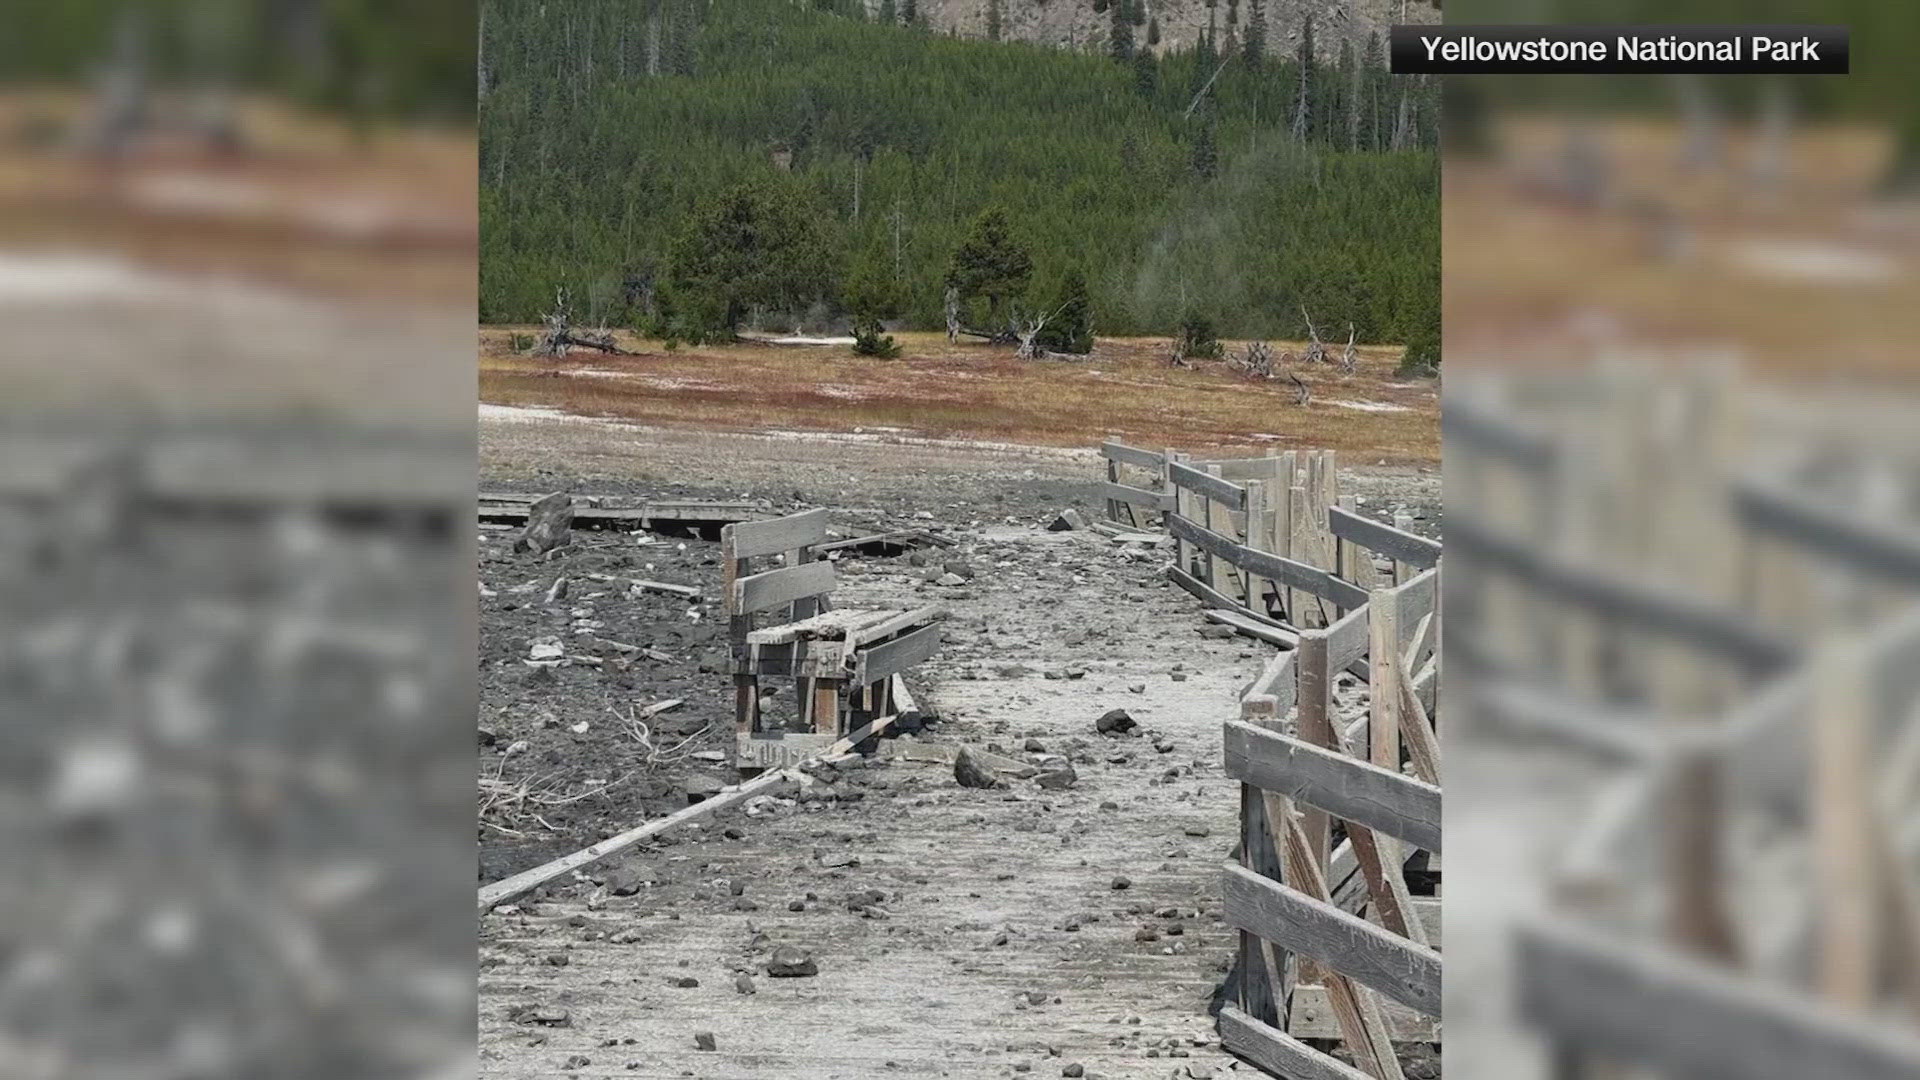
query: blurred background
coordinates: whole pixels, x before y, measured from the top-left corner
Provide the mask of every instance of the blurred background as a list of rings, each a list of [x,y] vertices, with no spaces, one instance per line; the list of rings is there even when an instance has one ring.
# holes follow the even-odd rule
[[[0,1075],[12,1077],[449,1077],[473,1073],[471,774],[474,220],[473,5],[455,0],[70,0],[10,6],[0,47],[0,676]]]
[[[1920,6],[1889,0],[1634,3],[1629,0],[1453,0],[1450,22],[1846,23],[1852,30],[1852,75],[1823,77],[1485,77],[1448,80],[1444,127],[1444,439],[1450,728],[1447,733],[1446,1066],[1458,1076],[1860,1077],[1920,1075],[1920,607],[1920,412],[1914,407],[1920,246]]]

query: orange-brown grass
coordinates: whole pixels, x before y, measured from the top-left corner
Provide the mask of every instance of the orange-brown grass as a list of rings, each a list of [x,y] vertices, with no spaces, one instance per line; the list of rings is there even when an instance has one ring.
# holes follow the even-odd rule
[[[1594,337],[1658,349],[1734,346],[1759,374],[1803,380],[1839,375],[1910,378],[1914,375],[1913,342],[1920,337],[1920,306],[1912,303],[1920,264],[1920,207],[1885,203],[1876,188],[1892,145],[1882,129],[1839,125],[1802,128],[1786,146],[1780,183],[1762,186],[1738,169],[1752,160],[1754,131],[1732,128],[1724,160],[1736,168],[1690,171],[1679,166],[1685,132],[1676,122],[1588,121],[1587,131],[1607,160],[1607,195],[1598,205],[1580,205],[1560,197],[1540,178],[1556,169],[1570,130],[1567,120],[1516,119],[1500,125],[1501,163],[1448,160],[1443,208],[1447,338],[1455,363],[1490,354],[1528,365],[1578,358]],[[1755,249],[1797,251],[1879,261],[1897,268],[1887,276],[1857,280],[1773,271],[1750,260]]]
[[[1433,463],[1439,451],[1437,382],[1396,377],[1399,347],[1361,348],[1357,373],[1347,377],[1331,366],[1288,365],[1313,387],[1312,403],[1298,407],[1291,383],[1249,380],[1212,361],[1181,370],[1168,367],[1166,339],[1100,339],[1091,358],[1075,361],[1020,361],[1005,346],[947,342],[943,333],[900,333],[901,359],[860,358],[845,346],[778,346],[754,342],[668,351],[659,343],[621,334],[620,343],[638,355],[621,357],[577,349],[563,359],[537,359],[514,351],[513,336],[534,334],[533,327],[486,327],[480,331],[480,389],[482,401],[708,430],[896,431],[907,435],[1050,446],[1091,446],[1110,435],[1138,445],[1205,449],[1239,447],[1334,449],[1366,462]],[[1367,411],[1337,404],[1343,401],[1397,406],[1402,411]]]

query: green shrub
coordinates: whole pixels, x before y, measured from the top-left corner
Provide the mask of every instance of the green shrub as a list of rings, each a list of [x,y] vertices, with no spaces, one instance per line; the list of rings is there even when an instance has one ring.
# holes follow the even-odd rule
[[[878,319],[869,316],[855,318],[853,329],[855,340],[853,351],[858,355],[889,359],[897,358],[900,354],[900,349],[894,338],[884,333],[884,327]]]
[[[1223,356],[1223,347],[1216,334],[1213,322],[1204,315],[1190,313],[1182,321],[1177,348],[1183,358],[1217,360]]]

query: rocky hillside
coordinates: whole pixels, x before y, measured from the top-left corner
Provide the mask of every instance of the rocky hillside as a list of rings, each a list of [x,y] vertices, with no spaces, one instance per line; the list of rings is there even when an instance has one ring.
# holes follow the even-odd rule
[[[1341,39],[1353,40],[1357,50],[1371,33],[1398,23],[1437,23],[1442,18],[1438,0],[1265,0],[1269,47],[1275,54],[1289,54],[1296,48],[1303,18],[1310,12],[1315,21],[1317,50],[1329,62],[1336,56]],[[1067,48],[1104,47],[1109,31],[1110,15],[1094,11],[1092,0],[1000,0],[1003,38],[1036,42]],[[1210,9],[1208,0],[1146,0],[1148,14],[1158,21],[1161,33],[1158,49],[1186,47],[1205,32],[1211,16],[1223,43],[1234,28],[1229,23],[1230,3],[1219,0]],[[986,36],[990,0],[919,0],[919,10],[932,28],[968,36]],[[1243,28],[1249,16],[1251,0],[1238,0],[1238,21]],[[869,9],[878,10],[879,0],[869,0]]]

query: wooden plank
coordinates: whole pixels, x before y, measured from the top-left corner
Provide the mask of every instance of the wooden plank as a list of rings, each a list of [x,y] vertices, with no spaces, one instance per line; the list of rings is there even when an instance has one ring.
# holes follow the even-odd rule
[[[698,598],[701,594],[697,587],[679,584],[643,579],[630,578],[598,573],[587,573],[586,577],[592,580],[638,588],[648,591],[667,593],[688,598]]]
[[[1489,402],[1475,400],[1467,395],[1452,395],[1442,411],[1441,428],[1443,441],[1470,451],[1477,451],[1504,459],[1506,463],[1532,474],[1544,474],[1552,469],[1559,454],[1549,433],[1514,423],[1508,415]]]
[[[568,873],[583,869],[625,849],[677,826],[743,801],[772,786],[786,775],[775,771],[727,788],[707,799],[662,818],[642,825],[560,858],[481,888],[478,893],[478,910],[483,913],[499,905],[509,903]]]
[[[1233,1005],[1222,1007],[1219,1017],[1219,1029],[1223,1048],[1254,1064],[1271,1075],[1289,1080],[1370,1080],[1367,1074],[1311,1047],[1277,1028],[1260,1022]]]
[[[1164,452],[1152,451],[1134,447],[1109,439],[1100,446],[1100,454],[1106,459],[1158,472],[1162,469],[1166,456]]]
[[[1766,1080],[1808,1080],[1817,1076],[1850,1080],[1909,1080],[1920,1075],[1920,1038],[1911,1029],[1850,1014],[1736,971],[1720,969],[1647,946],[1618,943],[1566,921],[1535,921],[1517,930],[1516,995],[1524,1019],[1564,1046],[1671,1075]]]
[[[1206,610],[1205,615],[1209,621],[1228,626],[1243,634],[1275,645],[1285,649],[1292,649],[1299,639],[1296,633],[1273,626],[1252,617],[1239,610],[1219,608]]]
[[[1774,482],[1749,479],[1738,484],[1734,492],[1735,508],[1747,526],[1793,542],[1797,546],[1825,557],[1849,571],[1872,575],[1888,581],[1920,584],[1920,535],[1894,524],[1861,519],[1847,508],[1828,506]]]
[[[944,619],[949,611],[942,605],[926,605],[921,607],[898,613],[883,621],[863,625],[848,634],[847,639],[853,646],[885,639],[912,627]]]
[[[821,508],[769,520],[737,523],[727,527],[733,531],[735,556],[742,559],[760,557],[794,550],[823,542],[828,538],[828,510]]]
[[[1167,515],[1166,524],[1171,534],[1247,572],[1301,589],[1346,608],[1364,606],[1367,598],[1365,591],[1330,574],[1323,569],[1270,553],[1252,550],[1177,514]]]
[[[849,608],[826,612],[803,620],[752,630],[746,640],[753,645],[778,645],[803,640],[845,640],[861,627],[892,618],[894,613],[886,610]]]
[[[1224,479],[1235,482],[1266,478],[1272,475],[1274,458],[1266,457],[1228,458],[1192,462],[1194,466],[1203,470],[1218,469],[1218,475]]]
[[[1283,734],[1229,719],[1224,731],[1226,768],[1230,777],[1302,801],[1354,822],[1404,840],[1426,850],[1441,851],[1441,791],[1437,787]]]
[[[817,561],[741,577],[732,583],[732,611],[748,614],[831,592],[835,583],[835,573],[832,563]]]
[[[1100,482],[1099,487],[1101,496],[1107,500],[1145,506],[1164,512],[1171,512],[1174,508],[1174,496],[1171,492],[1163,493],[1114,482]]]
[[[863,649],[857,656],[855,682],[860,685],[867,685],[903,671],[929,658],[938,650],[944,629],[943,624],[936,622],[889,641]]]
[[[1334,671],[1343,670],[1367,656],[1369,637],[1369,618],[1366,607],[1362,605],[1347,613],[1324,630],[1328,641],[1329,662]]]
[[[1296,985],[1292,995],[1286,1029],[1293,1036],[1300,1039],[1339,1039],[1341,1035],[1327,988],[1320,983]],[[1393,1001],[1384,1001],[1382,1005],[1382,1012],[1387,1023],[1390,1037],[1394,1042],[1441,1042],[1442,1024],[1440,1020],[1423,1014]]]
[[[1329,509],[1328,520],[1332,533],[1341,539],[1424,570],[1438,565],[1443,547],[1439,543],[1372,520],[1337,506]]]
[[[1166,572],[1169,580],[1202,601],[1210,609],[1229,610],[1262,623],[1281,629],[1285,629],[1284,623],[1251,611],[1230,597],[1208,586],[1176,565],[1169,565]]]
[[[1225,863],[1222,882],[1223,906],[1226,922],[1316,960],[1339,973],[1425,1014],[1439,1016],[1441,1011],[1441,956],[1332,905],[1231,863]]]
[[[1421,618],[1436,611],[1439,601],[1439,568],[1435,567],[1421,572],[1400,585],[1392,588],[1395,611],[1401,633],[1399,647],[1403,648]]]
[[[1340,972],[1323,968],[1318,962],[1302,956],[1296,970],[1302,980],[1320,979],[1326,984],[1342,1035],[1358,1069],[1380,1080],[1399,1080],[1401,1071],[1389,1038],[1389,1032],[1375,994]],[[1324,902],[1330,898],[1323,868],[1300,823],[1291,811],[1292,803],[1284,796],[1262,793],[1271,832],[1284,838],[1285,881],[1308,898]]]
[[[1750,619],[1701,599],[1581,566],[1562,564],[1552,554],[1457,519],[1449,524],[1449,540],[1457,552],[1466,551],[1476,565],[1514,577],[1541,593],[1588,609],[1603,618],[1609,618],[1717,654],[1762,674],[1778,671],[1796,658],[1798,650],[1789,640],[1753,625]]]
[[[1221,503],[1234,511],[1245,511],[1245,488],[1209,474],[1203,470],[1182,462],[1171,462],[1168,469],[1169,480],[1175,486],[1203,496],[1212,501]]]
[[[1297,691],[1295,667],[1298,653],[1289,651],[1277,654],[1263,669],[1241,698],[1241,712],[1243,718],[1256,723],[1262,718],[1284,718],[1293,710]]]

